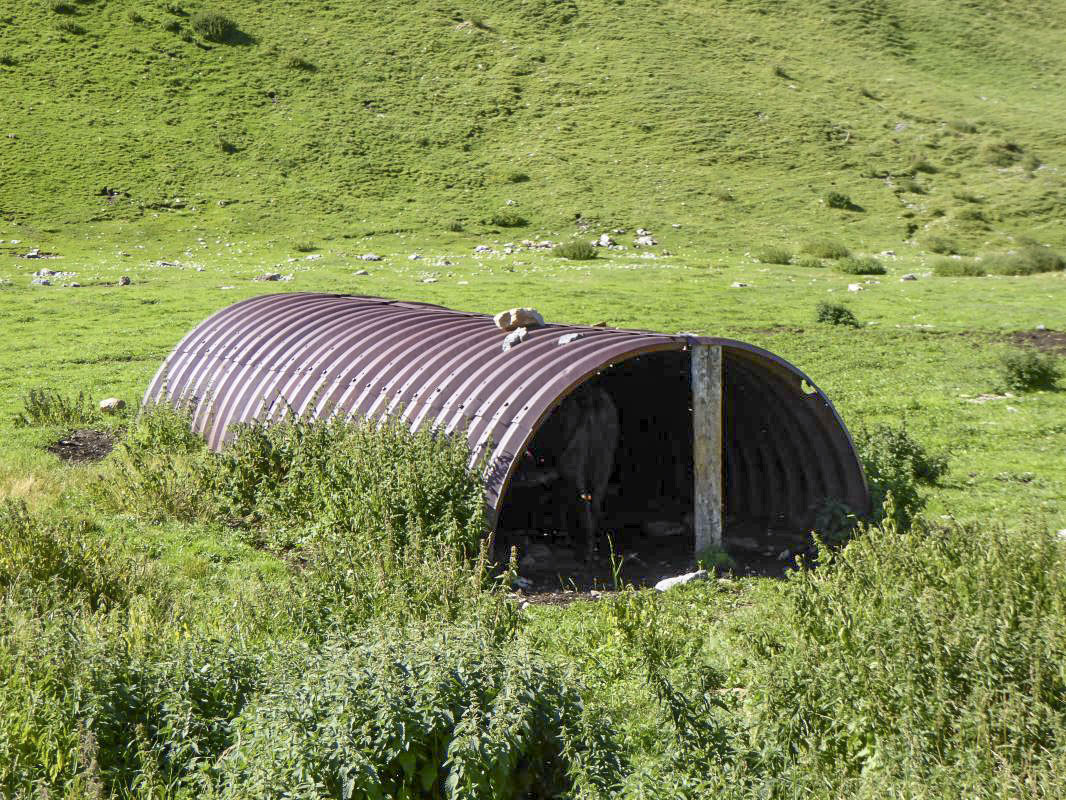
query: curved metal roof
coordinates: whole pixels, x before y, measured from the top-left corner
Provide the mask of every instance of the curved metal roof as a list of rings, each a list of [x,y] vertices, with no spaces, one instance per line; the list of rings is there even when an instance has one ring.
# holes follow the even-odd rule
[[[289,293],[253,297],[221,310],[193,329],[165,360],[145,394],[145,402],[190,402],[194,411],[194,427],[215,450],[226,442],[232,423],[282,416],[287,408],[314,415],[336,411],[363,418],[401,411],[413,430],[428,425],[452,432],[466,429],[474,463],[486,455],[486,500],[493,521],[516,462],[544,418],[576,387],[596,373],[622,361],[655,352],[685,350],[698,341],[723,347],[727,417],[726,462],[735,486],[734,510],[771,507],[780,513],[798,514],[815,499],[835,496],[859,511],[869,508],[868,490],[849,434],[827,397],[800,370],[766,350],[733,340],[556,324],[531,329],[524,342],[503,352],[504,336],[489,315],[457,311],[427,304],[348,295]],[[560,344],[560,336],[580,334],[575,340]]]

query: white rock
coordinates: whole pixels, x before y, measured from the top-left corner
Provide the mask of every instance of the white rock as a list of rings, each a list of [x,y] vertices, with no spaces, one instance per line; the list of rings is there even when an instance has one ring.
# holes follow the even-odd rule
[[[413,253],[408,256],[408,260],[412,260],[413,261],[422,259],[422,256],[418,253]]]
[[[654,246],[659,243],[651,235],[638,235],[633,242],[637,246]]]
[[[567,344],[582,338],[585,334],[581,332],[573,332],[559,337],[556,344],[561,345]]]
[[[913,273],[909,273],[902,276],[901,275],[900,282],[909,281],[918,281],[918,276]]]
[[[705,580],[709,577],[706,570],[697,570],[697,571],[662,580],[655,584],[655,589],[659,591],[666,591],[676,586],[682,585],[699,580]]]
[[[31,280],[31,285],[50,286],[52,282],[47,278],[36,277]]]
[[[474,253],[488,253],[492,252],[492,247],[487,245],[479,245],[474,248]]]
[[[616,242],[608,233],[603,233],[599,238],[593,245],[604,247],[610,247],[615,246]]]
[[[367,276],[370,274],[367,270],[363,269],[361,269],[354,272],[352,276]]]
[[[321,254],[310,254],[305,257],[305,260],[311,261],[318,260],[322,258]]]
[[[113,414],[125,408],[126,404],[125,401],[119,398],[112,397],[102,400],[99,404],[99,409],[102,413],[109,414]]]
[[[1061,538],[1066,539],[1066,529],[1061,529],[1057,531],[1057,535]]]
[[[274,282],[282,280],[282,275],[279,273],[266,273],[255,277],[253,280],[261,282]]]
[[[731,284],[731,288],[750,288],[750,284],[745,283],[741,282],[735,282]]]
[[[519,327],[508,334],[504,340],[501,348],[503,352],[507,352],[513,347],[524,341],[528,334],[528,329],[523,327]]]
[[[852,284],[848,284],[847,290],[850,292],[857,292],[864,291],[864,287],[860,284],[854,283],[850,283]]]
[[[368,262],[377,262],[382,260],[382,257],[374,253],[368,253],[361,256],[361,260]]]
[[[500,312],[494,316],[494,323],[500,330],[511,331],[520,328],[527,328],[545,325],[543,316],[533,308],[513,308],[506,311]]]

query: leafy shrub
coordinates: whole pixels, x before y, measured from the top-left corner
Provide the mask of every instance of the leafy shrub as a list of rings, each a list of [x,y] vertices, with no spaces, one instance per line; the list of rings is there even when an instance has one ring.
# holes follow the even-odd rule
[[[855,437],[856,449],[862,462],[870,488],[875,521],[885,514],[889,515],[894,525],[900,530],[907,530],[915,517],[925,507],[925,498],[919,493],[919,484],[934,484],[947,472],[948,460],[945,454],[931,454],[909,434],[904,426],[894,427],[880,423],[871,429],[860,428]],[[890,495],[892,502],[885,505]]]
[[[925,238],[925,246],[931,252],[938,254],[948,255],[960,253],[957,243],[953,240],[944,236],[932,235]]]
[[[597,249],[588,242],[584,240],[575,240],[557,244],[551,251],[554,256],[575,260],[588,260],[597,258]]]
[[[1062,256],[1046,247],[1030,244],[1009,252],[984,256],[981,260],[982,265],[991,273],[1012,276],[1021,276],[1049,272],[1060,271],[1066,268],[1066,261]]]
[[[936,526],[921,522],[907,533],[888,525],[859,534],[839,555],[822,548],[819,569],[797,571],[782,585],[779,606],[767,608],[735,625],[735,638],[744,644],[751,721],[747,739],[761,744],[761,769],[774,776],[801,775],[825,797],[883,796],[888,786],[928,789],[934,783],[955,787],[935,790],[937,796],[994,797],[1003,785],[1047,786],[1066,750],[1066,675],[1059,667],[1066,659],[1066,581],[1066,551],[1045,528],[1014,531],[954,523]]]
[[[103,505],[154,520],[227,521],[253,544],[279,552],[296,551],[306,566],[299,583],[307,606],[297,613],[301,624],[314,631],[341,618],[354,622],[376,615],[448,617],[474,609],[481,589],[490,583],[481,473],[468,468],[469,451],[464,437],[436,435],[429,429],[413,435],[401,421],[355,424],[340,418],[319,421],[293,415],[273,426],[259,423],[236,426],[231,444],[220,454],[208,452],[203,440],[191,432],[188,413],[162,405],[145,408],[117,451],[109,475],[96,490]]]
[[[517,645],[500,646],[485,637],[461,633],[368,643],[364,634],[353,640],[335,640],[312,652],[298,647],[276,660],[262,690],[234,722],[235,743],[221,763],[220,798],[271,796],[278,786],[314,785],[313,797],[570,797],[575,777],[581,776],[586,787],[604,793],[618,780],[622,763],[603,723],[583,710],[579,687],[564,679],[559,671],[540,665],[538,656]]]
[[[848,210],[855,208],[854,204],[849,196],[839,192],[833,191],[826,194],[825,201],[829,208]]]
[[[982,149],[982,154],[986,161],[995,167],[1009,167],[1021,160],[1024,151],[1022,147],[1013,142],[1005,141],[986,143]]]
[[[803,245],[802,252],[819,258],[832,259],[847,258],[850,254],[849,248],[837,241],[829,239],[817,239],[809,241]]]
[[[933,265],[933,271],[935,275],[943,277],[982,277],[987,275],[985,268],[979,263],[971,259],[961,259],[943,258],[935,261]]]
[[[491,218],[490,223],[495,226],[502,227],[521,227],[528,224],[527,220],[514,212],[506,211],[495,212]]]
[[[124,604],[137,589],[147,584],[147,569],[144,563],[127,557],[107,542],[95,525],[84,520],[64,518],[52,512],[47,517],[30,513],[24,505],[10,500],[0,503],[0,596],[18,596],[34,606],[39,613],[55,606],[71,608],[83,605],[92,610]]]
[[[191,24],[194,31],[206,40],[221,43],[225,42],[237,32],[237,26],[234,21],[221,13],[216,11],[205,10],[195,13],[191,18]]]
[[[882,275],[886,273],[885,267],[876,259],[872,257],[848,257],[837,262],[837,269],[845,274],[864,275]]]
[[[77,396],[64,394],[57,390],[46,388],[30,389],[23,399],[24,410],[13,417],[13,424],[17,427],[29,427],[52,426],[71,428],[84,428],[101,422],[101,417],[92,400],[80,392]]]
[[[771,246],[762,249],[755,254],[756,259],[761,263],[786,265],[790,263],[792,259],[792,252],[786,248],[782,247]]]
[[[857,328],[861,326],[854,314],[851,310],[842,304],[822,301],[818,303],[816,314],[816,318],[818,322],[841,326],[853,327]]]
[[[458,220],[452,220],[445,224],[445,229],[450,232],[461,232],[464,230],[464,226],[462,222]]]
[[[1018,391],[1026,391],[1040,389],[1053,389],[1057,381],[1062,375],[1054,356],[1050,353],[1044,354],[1031,349],[1013,349],[1005,352],[1000,356],[1001,378],[1005,387]]]

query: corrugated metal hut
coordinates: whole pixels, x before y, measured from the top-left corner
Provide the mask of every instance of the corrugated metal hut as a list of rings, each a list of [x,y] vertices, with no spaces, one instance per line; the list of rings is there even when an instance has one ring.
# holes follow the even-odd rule
[[[487,455],[486,500],[492,525],[497,523],[516,464],[545,420],[570,392],[592,378],[608,389],[621,415],[621,445],[615,479],[626,484],[628,500],[668,495],[695,510],[696,547],[721,539],[722,514],[800,528],[809,525],[816,507],[829,497],[860,511],[869,510],[869,493],[849,433],[826,395],[800,370],[764,349],[735,340],[556,324],[531,329],[523,343],[504,351],[504,336],[489,315],[457,311],[422,303],[319,293],[288,293],[254,297],[221,310],[193,329],[165,360],[146,393],[145,401],[191,402],[196,428],[215,450],[224,446],[232,423],[278,417],[288,407],[299,413],[343,412],[358,419],[399,412],[414,430],[429,425],[449,432],[465,430],[476,461]]]

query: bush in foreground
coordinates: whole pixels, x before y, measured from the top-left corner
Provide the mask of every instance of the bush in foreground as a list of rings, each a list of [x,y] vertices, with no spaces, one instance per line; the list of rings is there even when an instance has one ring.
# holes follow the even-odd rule
[[[855,444],[869,484],[875,519],[879,520],[883,514],[888,514],[898,529],[906,530],[924,507],[926,501],[919,488],[921,484],[933,485],[947,472],[949,458],[944,454],[929,453],[923,445],[911,436],[905,426],[879,424],[871,428],[860,427],[855,434]],[[891,506],[884,508],[890,494],[892,499]]]
[[[237,31],[237,26],[235,22],[220,12],[207,10],[195,13],[191,18],[191,24],[194,31],[208,41],[223,43],[233,36]]]
[[[775,246],[770,246],[756,252],[755,257],[760,263],[771,264],[786,265],[790,263],[792,259],[792,252],[787,248]]]
[[[1055,358],[1051,353],[1044,354],[1031,349],[1012,349],[1003,353],[1000,358],[1000,367],[1001,379],[1005,387],[1018,391],[1026,391],[1042,389],[1053,389],[1057,381],[1062,375]]]

